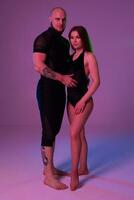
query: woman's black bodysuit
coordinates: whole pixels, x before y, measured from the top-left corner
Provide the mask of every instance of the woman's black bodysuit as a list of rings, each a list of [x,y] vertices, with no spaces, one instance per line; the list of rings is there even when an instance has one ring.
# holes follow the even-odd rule
[[[77,81],[77,87],[68,87],[67,90],[67,94],[68,102],[75,107],[75,106],[77,103],[83,96],[87,91],[88,89],[89,80],[86,75],[85,73],[84,64],[84,51],[83,51],[78,58],[73,61],[73,54],[70,58],[69,67],[69,74],[73,74],[73,78]]]

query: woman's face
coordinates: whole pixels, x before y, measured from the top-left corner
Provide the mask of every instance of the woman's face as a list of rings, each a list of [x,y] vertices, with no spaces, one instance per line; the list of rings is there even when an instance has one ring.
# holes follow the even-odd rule
[[[79,49],[83,48],[82,40],[81,39],[78,32],[76,31],[72,31],[70,37],[70,42],[73,48],[73,49],[77,50],[75,49]]]

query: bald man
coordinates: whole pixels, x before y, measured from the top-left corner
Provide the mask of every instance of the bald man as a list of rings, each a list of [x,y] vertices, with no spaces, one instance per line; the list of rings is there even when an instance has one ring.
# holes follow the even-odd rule
[[[37,36],[34,42],[33,49],[33,61],[35,66],[35,70],[40,74],[40,78],[37,87],[37,97],[38,105],[40,113],[42,128],[41,151],[43,160],[44,168],[45,179],[44,183],[49,186],[56,189],[66,189],[67,187],[65,184],[57,180],[55,174],[60,175],[66,175],[61,171],[54,167],[53,157],[54,151],[54,147],[56,135],[59,133],[61,125],[64,112],[66,97],[65,90],[65,86],[70,87],[75,87],[77,83],[72,77],[72,75],[66,75],[67,71],[67,61],[69,54],[69,43],[62,35],[66,25],[66,13],[64,9],[60,7],[57,7],[52,9],[49,19],[51,24],[49,28],[44,32]]]

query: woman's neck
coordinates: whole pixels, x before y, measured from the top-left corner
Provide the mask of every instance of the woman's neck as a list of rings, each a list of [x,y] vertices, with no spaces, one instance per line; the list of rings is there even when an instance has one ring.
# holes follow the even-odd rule
[[[71,59],[75,60],[81,55],[84,50],[85,49],[79,49],[75,51],[73,55],[73,58]]]
[[[83,48],[79,49],[76,49],[75,54],[75,55],[79,55],[83,52]]]

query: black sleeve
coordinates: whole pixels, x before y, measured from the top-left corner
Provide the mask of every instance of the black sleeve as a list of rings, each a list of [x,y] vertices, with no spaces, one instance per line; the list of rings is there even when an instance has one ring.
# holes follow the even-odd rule
[[[49,35],[39,35],[35,40],[33,46],[33,52],[47,53],[49,45],[50,39]]]

